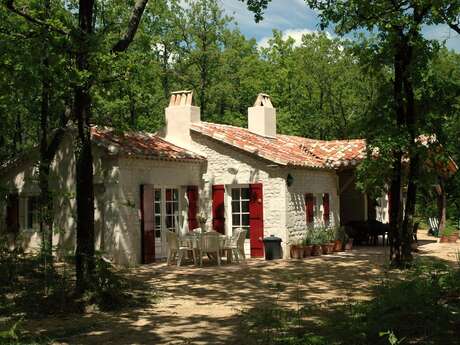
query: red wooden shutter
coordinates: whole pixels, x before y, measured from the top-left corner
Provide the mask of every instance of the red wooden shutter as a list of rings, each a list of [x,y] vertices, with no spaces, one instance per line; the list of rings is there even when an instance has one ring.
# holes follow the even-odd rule
[[[198,228],[197,216],[198,206],[198,187],[196,186],[188,186],[187,189],[187,197],[189,202],[188,211],[188,223],[189,231],[192,231],[194,229]]]
[[[314,198],[313,194],[309,193],[306,193],[308,194],[305,194],[305,201],[306,217],[306,221],[307,225],[313,223],[314,221]]]
[[[263,187],[262,183],[250,184],[250,199],[249,203],[250,223],[250,243],[251,257],[261,257],[264,255],[263,242],[264,233],[263,214]]]
[[[330,221],[330,210],[329,197],[329,193],[324,193],[323,196],[323,220],[325,225],[328,226]]]
[[[213,185],[212,188],[212,228],[220,233],[225,234],[225,208],[224,203],[225,189],[224,185]]]
[[[155,261],[155,242],[154,219],[154,190],[153,185],[141,185],[141,233],[142,237],[141,241],[142,245],[141,252],[142,250],[142,263],[150,263]]]
[[[18,232],[19,230],[19,199],[18,194],[9,194],[8,197],[7,202],[6,219],[7,231],[10,232]]]

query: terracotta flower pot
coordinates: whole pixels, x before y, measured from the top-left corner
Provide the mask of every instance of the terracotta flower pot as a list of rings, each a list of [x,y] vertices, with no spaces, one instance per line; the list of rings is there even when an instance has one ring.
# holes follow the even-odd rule
[[[291,257],[295,259],[299,259],[303,258],[303,247],[295,245],[293,246],[291,246]]]
[[[344,245],[344,249],[345,251],[349,251],[352,250],[353,244],[353,239],[349,239],[347,243]]]
[[[308,257],[312,255],[312,250],[313,246],[311,245],[305,245],[303,248],[303,258]]]
[[[318,256],[322,254],[322,249],[321,245],[314,245],[313,244],[312,249],[311,255],[314,256]]]
[[[331,252],[331,250],[329,249],[331,249],[329,244],[322,244],[321,246],[322,250],[322,253],[328,255],[326,254],[330,254]]]
[[[440,239],[440,243],[448,243],[449,241],[449,237],[444,235],[441,235]]]
[[[335,252],[339,252],[342,251],[342,241],[340,240],[335,240],[334,243],[333,251]]]
[[[334,252],[334,248],[335,244],[334,242],[331,242],[327,244],[329,252],[329,253],[333,253]]]

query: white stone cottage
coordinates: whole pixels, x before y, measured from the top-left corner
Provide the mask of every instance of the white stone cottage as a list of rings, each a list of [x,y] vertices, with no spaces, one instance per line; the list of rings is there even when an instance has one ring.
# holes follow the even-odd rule
[[[291,239],[297,238],[307,227],[320,222],[333,225],[352,220],[366,220],[369,216],[385,221],[387,217],[386,198],[380,200],[378,207],[370,206],[367,196],[355,190],[354,169],[364,156],[365,140],[346,140],[324,141],[278,134],[276,128],[276,111],[267,95],[260,94],[253,107],[248,108],[248,128],[204,122],[200,121],[200,108],[192,105],[192,93],[188,91],[172,93],[170,104],[165,110],[166,127],[156,134],[140,132],[118,132],[108,128],[93,127],[96,242],[96,247],[119,264],[132,265],[151,262],[166,257],[163,230],[170,229],[185,231],[198,227],[197,214],[207,217],[207,226],[230,236],[234,228],[243,227],[249,230],[245,253],[253,257],[263,256],[263,236],[274,235],[281,237],[284,250]],[[0,184],[6,192],[1,212],[0,231],[18,234],[25,247],[31,249],[39,247],[40,237],[38,233],[36,163],[38,155],[35,151],[0,167]],[[72,133],[69,131],[53,163],[51,184],[54,195],[56,233],[53,240],[59,250],[73,250],[76,230],[75,167],[72,144]]]

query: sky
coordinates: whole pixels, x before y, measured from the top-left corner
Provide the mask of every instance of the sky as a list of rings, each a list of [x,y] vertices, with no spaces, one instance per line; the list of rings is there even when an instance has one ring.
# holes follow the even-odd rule
[[[255,38],[259,44],[263,46],[267,44],[268,38],[271,37],[273,28],[283,31],[284,36],[290,36],[299,41],[303,33],[319,31],[319,22],[317,14],[307,6],[303,0],[272,0],[265,12],[264,19],[261,23],[255,23],[253,14],[247,10],[246,5],[239,0],[219,0],[226,13],[234,18],[243,34],[249,38]],[[432,26],[424,28],[425,37],[431,39],[445,40],[448,48],[460,52],[460,35],[456,33],[446,26]]]

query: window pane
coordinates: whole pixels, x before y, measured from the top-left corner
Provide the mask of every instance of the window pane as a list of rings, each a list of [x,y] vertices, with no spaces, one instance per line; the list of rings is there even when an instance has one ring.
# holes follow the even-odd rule
[[[166,227],[169,228],[173,228],[174,226],[174,220],[173,216],[167,216],[165,217],[166,223]]]
[[[166,189],[165,193],[166,201],[170,201],[172,200],[172,196],[171,189]]]
[[[157,238],[161,238],[161,230],[156,230],[155,233],[155,237]]]
[[[169,202],[167,202],[165,206],[166,206],[166,214],[170,215],[173,214],[173,204]]]
[[[240,190],[235,188],[236,189],[232,189],[232,199],[234,200],[238,200],[240,197]]]
[[[245,239],[246,237],[246,239],[250,239],[250,230],[248,226],[247,228],[244,228],[247,230],[246,235]]]
[[[241,191],[241,199],[250,199],[250,193],[249,188],[242,188]]]
[[[173,200],[176,201],[178,200],[178,190],[176,189],[171,190],[173,191]]]
[[[154,199],[155,201],[160,202],[161,200],[161,190],[157,189],[155,189],[155,194],[153,195],[155,195]]]
[[[240,225],[240,215],[238,214],[233,214],[232,217],[232,222],[234,226]]]
[[[160,214],[161,212],[161,207],[160,203],[155,203],[154,208],[154,213],[156,214]]]
[[[249,201],[242,201],[242,205],[241,203],[242,208],[242,212],[249,212]]]
[[[242,225],[249,225],[249,214],[243,214],[242,217]]]
[[[240,212],[240,205],[239,201],[232,201],[232,213],[236,213]]]

